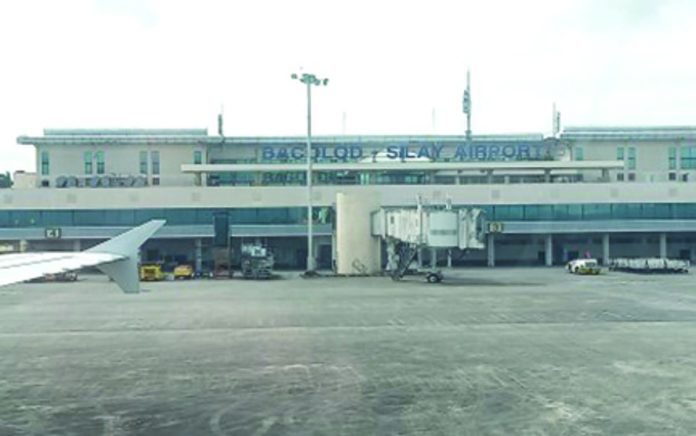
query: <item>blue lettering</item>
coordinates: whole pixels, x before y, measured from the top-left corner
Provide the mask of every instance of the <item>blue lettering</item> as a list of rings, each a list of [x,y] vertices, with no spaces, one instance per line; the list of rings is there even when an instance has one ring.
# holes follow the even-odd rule
[[[280,160],[287,160],[288,158],[289,157],[287,148],[283,147],[281,147],[277,150],[276,154],[276,158]]]
[[[361,159],[363,155],[363,148],[360,146],[355,146],[355,145],[350,147],[350,158],[353,159]]]
[[[515,157],[516,153],[516,148],[512,145],[504,145],[502,149],[502,155],[506,158],[511,158]]]
[[[429,151],[427,146],[421,146],[417,154],[418,159],[419,158],[423,157],[430,158],[430,156]]]
[[[475,156],[476,160],[485,160],[486,158],[486,147],[482,145],[479,145],[475,147]]]
[[[458,145],[455,152],[454,158],[459,160],[462,161],[466,159],[467,158],[467,154],[466,149],[463,145]]]
[[[262,150],[262,159],[265,160],[273,160],[275,156],[274,149],[271,147],[263,147]]]
[[[488,154],[489,160],[495,160],[499,159],[500,147],[497,145],[491,145],[488,150]]]
[[[530,157],[530,149],[529,145],[523,144],[518,146],[518,150],[517,151],[519,158],[524,158],[529,159]]]
[[[386,156],[387,154],[387,158],[391,159],[395,159],[399,157],[399,148],[396,146],[388,146]]]
[[[298,160],[304,158],[304,151],[302,147],[296,146],[291,148],[291,155],[293,159],[297,159]]]
[[[344,160],[347,158],[348,154],[348,149],[344,146],[336,146],[334,149],[334,156],[338,159]]]
[[[432,151],[431,153],[433,160],[439,160],[440,158],[441,152],[444,147],[444,145],[436,146],[438,145],[433,145],[432,147]]]
[[[535,155],[534,157],[538,159],[542,157],[542,153],[543,145],[539,144],[534,144],[535,151]]]

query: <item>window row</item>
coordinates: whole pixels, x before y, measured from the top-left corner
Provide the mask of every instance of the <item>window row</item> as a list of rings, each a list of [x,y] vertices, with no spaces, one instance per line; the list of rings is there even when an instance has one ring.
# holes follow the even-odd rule
[[[79,210],[53,211],[34,210],[14,211],[0,211],[0,227],[98,226],[134,226],[153,219],[164,219],[171,225],[212,224],[214,214],[221,211],[228,212],[231,224],[297,224],[306,222],[306,207],[293,207],[292,208],[196,209],[192,208],[178,209]],[[592,204],[517,205],[475,206],[484,209],[488,221],[570,221],[593,220],[656,219],[696,219],[696,203],[646,203]],[[332,214],[324,207],[316,207],[314,211],[314,220],[320,222],[330,222]]]
[[[164,219],[171,225],[212,224],[214,214],[218,212],[229,212],[230,224],[294,224],[306,222],[306,208],[302,207],[295,208],[256,208],[234,209],[195,209],[191,208],[179,209],[137,209],[115,210],[74,210],[56,211],[34,210],[12,211],[0,211],[0,227],[32,227],[69,226],[135,226],[153,219]],[[315,221],[320,215],[321,208],[315,208]]]

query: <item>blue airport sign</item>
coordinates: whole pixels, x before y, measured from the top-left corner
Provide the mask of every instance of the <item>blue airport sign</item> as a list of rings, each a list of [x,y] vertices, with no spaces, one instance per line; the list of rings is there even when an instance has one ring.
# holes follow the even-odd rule
[[[388,145],[379,151],[372,146],[367,149],[360,145],[343,145],[329,146],[318,144],[312,146],[315,160],[357,161],[380,153],[380,157],[395,160],[403,160],[419,158],[424,158],[434,161],[472,161],[537,160],[557,157],[563,150],[552,143],[510,143],[491,144],[461,144],[447,148],[443,145]],[[297,146],[279,147],[266,146],[262,147],[262,158],[266,161],[283,160],[305,160],[306,146],[302,145]]]

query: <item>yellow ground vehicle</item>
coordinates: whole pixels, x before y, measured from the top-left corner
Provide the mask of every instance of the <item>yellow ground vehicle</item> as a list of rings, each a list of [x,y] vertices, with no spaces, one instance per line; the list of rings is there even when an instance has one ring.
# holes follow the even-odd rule
[[[164,279],[164,274],[161,265],[157,264],[143,264],[140,268],[140,281],[160,281]]]
[[[567,270],[571,273],[582,275],[596,275],[600,274],[601,269],[596,259],[575,259],[577,260],[570,261],[567,265]]]
[[[194,271],[191,265],[187,265],[179,265],[175,268],[173,273],[175,279],[190,279],[194,278]]]

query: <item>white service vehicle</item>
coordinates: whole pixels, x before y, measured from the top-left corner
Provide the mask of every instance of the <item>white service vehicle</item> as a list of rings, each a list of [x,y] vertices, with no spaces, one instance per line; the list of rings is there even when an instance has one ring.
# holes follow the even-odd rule
[[[588,258],[584,258],[580,259],[576,259],[569,262],[566,266],[566,268],[570,273],[584,275],[597,275],[600,273],[601,269],[596,259]]]

